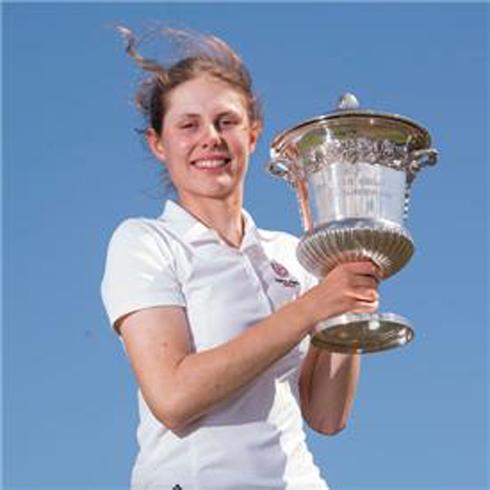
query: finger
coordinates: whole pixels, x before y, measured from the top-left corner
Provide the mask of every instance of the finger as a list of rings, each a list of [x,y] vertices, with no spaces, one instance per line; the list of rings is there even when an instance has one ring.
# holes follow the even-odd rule
[[[379,307],[379,302],[377,301],[358,301],[352,311],[354,313],[373,313],[377,311]]]
[[[374,280],[377,286],[381,282],[382,276],[382,272],[377,268],[375,268],[374,271],[367,274],[361,274],[365,277],[368,277]]]
[[[379,294],[376,289],[370,288],[357,288],[350,292],[350,297],[356,301],[367,302],[379,301]]]
[[[357,274],[368,275],[372,275],[376,277],[380,276],[380,272],[379,267],[375,265],[372,261],[368,260],[364,261],[361,261],[346,263],[345,266],[346,269]]]
[[[351,278],[351,285],[357,288],[361,287],[362,288],[368,288],[377,289],[379,285],[379,280],[377,277],[370,275],[356,275]]]

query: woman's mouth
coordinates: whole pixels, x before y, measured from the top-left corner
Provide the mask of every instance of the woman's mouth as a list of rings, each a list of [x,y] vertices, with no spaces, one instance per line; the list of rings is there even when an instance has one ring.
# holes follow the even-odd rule
[[[226,166],[231,160],[230,158],[221,158],[217,159],[202,159],[191,162],[191,165],[197,168],[197,169],[211,171],[215,170],[220,169]]]

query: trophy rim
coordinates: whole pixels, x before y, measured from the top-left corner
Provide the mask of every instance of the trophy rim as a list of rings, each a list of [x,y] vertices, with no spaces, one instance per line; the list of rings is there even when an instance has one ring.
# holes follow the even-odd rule
[[[423,143],[420,148],[430,148],[432,141],[430,133],[426,128],[412,119],[398,114],[394,114],[371,110],[343,110],[314,117],[304,121],[288,129],[280,131],[273,139],[270,145],[271,149],[275,154],[280,155],[291,142],[296,138],[303,135],[309,130],[324,127],[328,127],[328,122],[341,119],[349,119],[357,117],[371,119],[387,120],[392,122],[405,124],[409,126],[417,132]]]
[[[378,352],[403,346],[412,341],[414,337],[413,325],[403,316],[393,313],[380,313],[347,313],[333,317],[319,323],[312,334],[311,341],[316,347],[336,352],[361,354]],[[349,336],[349,329],[361,329],[361,335],[357,337]]]
[[[336,316],[326,320],[322,321],[320,325],[322,329],[328,328],[334,326],[341,325],[339,324],[345,325],[357,321],[388,321],[403,324],[411,328],[414,328],[407,319],[399,314],[387,312],[381,313],[347,313]]]

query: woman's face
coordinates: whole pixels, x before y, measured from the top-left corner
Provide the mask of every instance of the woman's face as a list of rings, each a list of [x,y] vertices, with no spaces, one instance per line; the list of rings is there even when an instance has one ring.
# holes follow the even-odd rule
[[[149,145],[156,157],[166,165],[172,181],[182,201],[203,197],[223,199],[233,195],[241,195],[245,175],[250,154],[254,151],[260,128],[251,126],[248,116],[244,96],[225,82],[206,76],[200,76],[176,87],[169,95],[167,112],[164,117],[161,137],[151,130],[148,135]]]

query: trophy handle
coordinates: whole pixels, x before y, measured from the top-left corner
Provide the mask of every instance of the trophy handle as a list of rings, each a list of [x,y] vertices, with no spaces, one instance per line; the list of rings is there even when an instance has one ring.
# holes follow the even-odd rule
[[[274,158],[270,160],[266,166],[266,170],[272,175],[276,177],[282,178],[286,180],[289,180],[291,176],[290,173],[291,162],[284,158]]]
[[[428,149],[415,150],[409,153],[410,160],[411,159],[407,167],[407,172],[404,207],[403,218],[404,222],[407,219],[409,206],[411,185],[416,175],[423,167],[436,165],[439,153],[436,149],[430,148]]]
[[[437,150],[432,148],[424,149],[412,151],[409,156],[410,160],[408,167],[409,172],[415,176],[416,173],[424,167],[428,166],[432,166],[437,163],[438,155],[439,154]]]

